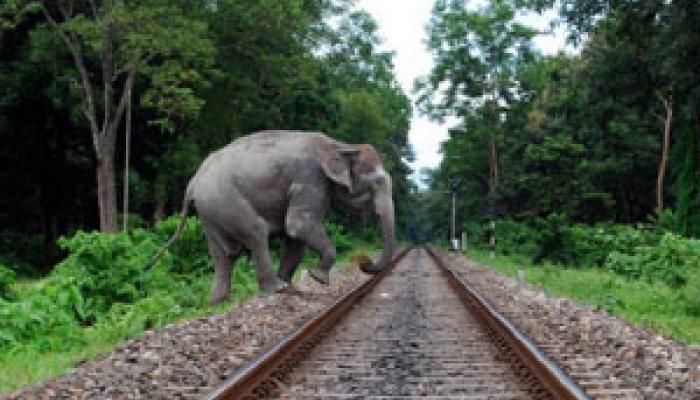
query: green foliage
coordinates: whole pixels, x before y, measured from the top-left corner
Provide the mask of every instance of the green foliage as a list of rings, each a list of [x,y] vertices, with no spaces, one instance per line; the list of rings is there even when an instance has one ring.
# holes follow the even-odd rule
[[[527,224],[519,223],[511,219],[501,219],[496,222],[496,231],[497,235],[496,246],[496,252],[499,254],[533,254],[536,250],[536,240],[538,237],[538,231]],[[489,239],[485,238],[484,242]]]
[[[190,275],[196,275],[213,271],[213,265],[209,257],[209,253],[203,226],[199,220],[195,217],[189,217],[182,232],[179,240],[169,249],[169,253],[174,256],[169,269],[172,273],[185,276]],[[156,236],[154,239],[159,245],[165,243],[174,233],[179,224],[181,219],[178,214],[157,222],[153,230]]]
[[[536,219],[534,224],[537,235],[537,249],[533,258],[534,263],[538,263],[546,259],[548,259],[555,263],[569,263],[571,256],[570,237],[567,230],[569,222],[568,218],[565,214],[553,213],[544,218]]]
[[[329,237],[336,247],[337,253],[345,253],[351,250],[355,244],[351,240],[343,226],[339,224],[331,222],[325,222],[324,227]]]
[[[0,299],[11,299],[14,295],[12,288],[12,286],[15,280],[15,272],[7,267],[0,263]]]
[[[56,266],[52,275],[55,280],[70,279],[85,299],[85,309],[76,315],[78,321],[84,324],[92,324],[98,316],[107,312],[114,303],[133,303],[155,290],[176,289],[177,285],[161,262],[149,271],[144,269],[151,255],[157,251],[158,245],[146,231],[138,229],[129,234],[122,233],[107,235],[96,232],[87,233],[79,232],[73,237],[60,239],[59,245],[70,253],[66,259]]]
[[[685,286],[683,290],[683,294],[688,314],[693,316],[700,317],[700,274],[696,269],[695,273],[691,273]]]
[[[90,326],[109,331],[108,327],[113,325],[112,338],[124,338],[146,329],[152,328],[197,309],[207,307],[210,277],[209,273],[208,250],[201,243],[203,239],[201,225],[195,218],[190,219],[180,247],[181,254],[173,253],[166,254],[157,265],[150,269],[144,269],[149,260],[171,233],[180,217],[174,216],[158,225],[155,232],[139,228],[127,233],[107,234],[80,231],[70,238],[61,238],[60,245],[69,255],[56,266],[51,275],[38,284],[19,293],[13,301],[4,301],[0,326],[0,350],[30,347],[39,351],[63,350],[82,343],[85,335],[81,327]],[[244,275],[254,276],[251,269],[238,271],[238,280]],[[254,293],[256,289],[235,297],[242,299]]]
[[[187,309],[181,305],[176,294],[159,291],[131,303],[116,303],[111,307],[110,311],[102,316],[96,324],[96,328],[108,332],[110,338],[116,340],[133,336],[143,331],[161,327],[186,313]]]
[[[630,279],[641,279],[651,282],[661,282],[673,288],[688,286],[688,299],[695,299],[695,282],[691,277],[700,274],[700,240],[685,237],[669,232],[664,232],[656,225],[641,225],[636,226],[608,223],[598,223],[594,225],[572,224],[564,214],[552,214],[547,217],[533,220],[529,224],[510,220],[500,220],[496,222],[497,254],[514,254],[530,256],[536,265],[548,262],[569,267],[588,268],[605,268]],[[472,238],[477,241],[477,248],[487,249],[489,231],[486,224],[472,224],[468,229]]]
[[[619,251],[611,252],[605,262],[605,266],[619,274],[636,278],[643,278],[650,282],[655,281],[662,281],[672,287],[680,287],[686,283],[690,275],[700,273],[700,241],[681,237],[672,233],[665,233],[657,246],[638,246],[630,253],[626,254]]]
[[[640,246],[657,244],[658,236],[655,231],[644,226],[636,227],[628,225],[604,223],[599,223],[593,226],[578,224],[571,226],[568,231],[570,237],[568,244],[571,249],[573,265],[588,267],[602,266],[610,253],[615,251],[629,254]]]

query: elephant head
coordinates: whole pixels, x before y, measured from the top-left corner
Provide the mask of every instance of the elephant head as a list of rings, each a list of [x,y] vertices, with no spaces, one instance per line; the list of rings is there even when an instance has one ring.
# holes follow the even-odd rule
[[[375,265],[365,265],[361,267],[364,272],[372,274],[380,272],[391,261],[394,249],[395,222],[391,179],[389,175],[384,169],[379,155],[373,146],[366,144],[355,145],[339,143],[323,147],[319,154],[320,163],[326,176],[337,186],[333,192],[337,198],[357,208],[364,208],[370,206],[379,218],[383,237],[383,250],[380,258]]]

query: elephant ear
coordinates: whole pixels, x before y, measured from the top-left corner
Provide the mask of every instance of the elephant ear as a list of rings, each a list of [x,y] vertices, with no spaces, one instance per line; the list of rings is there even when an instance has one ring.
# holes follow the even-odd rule
[[[351,171],[351,165],[360,153],[359,149],[351,147],[344,147],[340,148],[334,147],[328,147],[320,150],[319,156],[320,164],[326,176],[335,182],[344,186],[352,193],[353,189]]]

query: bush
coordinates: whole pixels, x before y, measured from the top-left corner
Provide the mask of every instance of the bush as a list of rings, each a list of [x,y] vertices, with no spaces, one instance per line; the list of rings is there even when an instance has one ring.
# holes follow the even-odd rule
[[[209,254],[208,246],[203,226],[199,220],[195,217],[191,217],[186,219],[186,224],[179,240],[168,250],[173,257],[170,270],[174,273],[180,275],[198,275],[204,273],[210,273],[213,269]],[[155,233],[154,239],[159,247],[165,244],[174,233],[179,224],[181,219],[179,215],[174,215],[157,223],[154,228],[153,232]]]
[[[518,254],[533,255],[536,251],[536,244],[537,234],[535,230],[525,223],[515,221],[511,219],[496,220],[496,251],[500,254]],[[490,230],[488,229],[483,233],[490,234]]]
[[[10,300],[14,297],[14,293],[12,289],[12,286],[15,280],[15,275],[14,271],[8,268],[0,263],[0,299]]]
[[[92,324],[100,314],[106,313],[114,303],[133,303],[153,292],[160,290],[178,291],[183,289],[181,284],[172,277],[165,266],[173,262],[168,254],[152,269],[144,269],[148,262],[158,248],[150,232],[138,228],[130,234],[122,233],[107,235],[97,232],[79,232],[71,238],[60,238],[59,245],[70,253],[68,257],[57,265],[52,275],[53,279],[70,279],[85,300],[84,313],[75,315],[79,322],[86,325]]]
[[[140,299],[131,304],[125,303],[115,303],[111,308],[110,312],[101,317],[97,324],[97,329],[108,333],[110,339],[120,339],[134,336],[142,331],[162,327],[167,323],[181,316],[186,312],[186,308],[181,306],[177,297],[170,293],[160,292],[156,292],[145,298]]]
[[[339,224],[331,222],[325,222],[324,226],[327,233],[332,242],[335,244],[337,253],[344,253],[352,249],[354,245],[349,236],[346,232],[344,227]]]
[[[55,285],[42,285],[39,292],[33,292],[27,296],[21,296],[16,301],[8,302],[0,299],[0,349],[10,348],[28,344],[39,351],[67,349],[72,345],[83,340],[83,334],[74,318],[76,308],[80,311],[82,299],[76,289],[67,284],[69,290],[59,290]]]
[[[581,224],[571,224],[566,216],[562,214],[552,214],[547,217],[534,220],[535,234],[535,249],[533,262],[538,263],[546,259],[557,264],[582,267],[602,267],[611,252],[617,252],[630,256],[639,246],[652,246],[657,244],[660,239],[660,232],[651,226],[643,225],[636,226],[610,223],[598,223],[592,226]]]
[[[683,296],[685,300],[686,310],[689,315],[696,316],[700,316],[700,271],[695,270],[694,273],[691,273],[685,286],[683,292]]]
[[[650,281],[660,280],[673,287],[678,287],[683,285],[687,282],[690,275],[700,273],[700,241],[681,237],[672,233],[665,233],[657,246],[640,246],[635,248],[631,255],[616,251],[611,252],[605,262],[605,266],[619,274],[636,278],[643,278]]]
[[[553,213],[544,218],[538,218],[533,222],[536,237],[535,250],[533,258],[533,263],[540,263],[546,259],[550,260],[554,263],[568,264],[572,264],[573,259],[571,243],[569,231],[569,221],[566,214]]]
[[[614,251],[626,254],[632,254],[637,247],[642,246],[655,245],[659,240],[659,234],[650,228],[645,226],[636,227],[629,225],[606,223],[599,223],[593,226],[579,224],[569,227],[567,232],[571,263],[577,266],[590,267],[602,267],[610,253]]]

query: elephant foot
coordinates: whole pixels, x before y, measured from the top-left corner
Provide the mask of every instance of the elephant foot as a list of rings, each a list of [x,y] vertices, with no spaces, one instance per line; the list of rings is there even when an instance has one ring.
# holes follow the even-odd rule
[[[320,283],[326,285],[329,283],[329,270],[320,268],[314,268],[309,270],[309,272],[310,276]]]
[[[269,282],[264,282],[260,284],[260,290],[265,293],[279,293],[288,290],[290,284],[276,277]]]
[[[379,267],[375,264],[370,263],[367,263],[360,265],[360,270],[365,273],[371,275],[375,275],[383,271],[385,269],[380,267]]]

